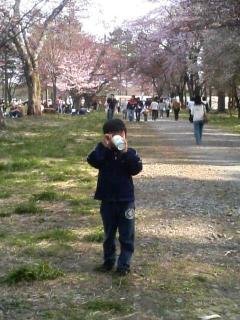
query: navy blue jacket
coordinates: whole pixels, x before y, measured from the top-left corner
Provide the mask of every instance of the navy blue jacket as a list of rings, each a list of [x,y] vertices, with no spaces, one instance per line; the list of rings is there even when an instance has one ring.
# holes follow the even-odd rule
[[[89,164],[95,168],[99,169],[98,179],[96,191],[95,195],[95,199],[110,202],[129,202],[134,201],[134,187],[132,177],[133,175],[137,175],[142,169],[142,162],[134,149],[128,148],[127,152],[123,153],[117,150],[112,150],[106,147],[100,142],[93,151],[88,155],[87,160]]]

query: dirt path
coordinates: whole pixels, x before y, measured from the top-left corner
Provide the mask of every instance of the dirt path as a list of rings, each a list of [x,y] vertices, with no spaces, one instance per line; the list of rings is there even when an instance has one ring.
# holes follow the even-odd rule
[[[185,121],[162,120],[155,122],[135,124],[131,126],[130,132],[133,136],[132,142],[143,158],[144,170],[136,179],[138,218],[138,245],[143,247],[144,254],[142,254],[148,266],[154,260],[159,260],[159,268],[155,267],[155,271],[161,274],[162,270],[173,272],[173,282],[178,278],[176,274],[181,275],[183,270],[206,283],[209,302],[202,305],[204,311],[207,315],[218,314],[224,319],[240,320],[240,309],[239,302],[240,290],[239,273],[240,257],[239,253],[240,231],[240,136],[228,133],[224,133],[207,125],[204,131],[203,144],[200,148],[195,146],[194,142],[192,125]],[[182,319],[179,312],[174,311],[166,319]],[[179,289],[175,290],[180,293],[183,283],[173,284]],[[201,309],[199,303],[195,303],[195,311]],[[196,288],[192,292],[192,298],[197,295]],[[193,310],[189,319],[195,319]],[[138,261],[140,270],[142,264],[139,256]],[[184,301],[181,296],[179,301]]]

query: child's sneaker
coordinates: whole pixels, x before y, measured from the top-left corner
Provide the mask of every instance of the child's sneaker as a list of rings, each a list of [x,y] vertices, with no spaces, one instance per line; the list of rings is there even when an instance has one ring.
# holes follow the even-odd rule
[[[119,268],[119,266],[116,270],[116,274],[119,276],[125,276],[130,273],[130,268]]]
[[[112,270],[114,266],[114,264],[107,263],[103,263],[103,264],[95,268],[95,271],[102,272],[107,272]]]

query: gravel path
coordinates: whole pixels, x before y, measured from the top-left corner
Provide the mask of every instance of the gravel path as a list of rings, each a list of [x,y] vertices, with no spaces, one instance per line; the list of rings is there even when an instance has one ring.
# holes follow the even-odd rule
[[[194,142],[192,125],[186,121],[161,120],[154,123],[150,122],[142,128],[140,123],[135,131],[146,132],[146,141],[152,141],[146,146],[137,147],[143,158],[144,169],[141,175],[136,179],[137,201],[137,206],[143,214],[150,209],[165,213],[172,221],[176,218],[180,224],[179,214],[187,218],[180,221],[183,225],[190,220],[204,220],[203,231],[199,224],[194,223],[194,231],[190,228],[177,228],[174,233],[190,238],[199,236],[203,240],[205,234],[207,240],[215,228],[209,227],[209,223],[213,221],[219,225],[215,233],[221,232],[238,233],[240,229],[239,223],[240,209],[240,136],[229,133],[224,133],[209,126],[205,127],[202,147],[196,146]],[[225,233],[223,237],[228,237]]]
[[[136,178],[138,202],[140,206],[146,200],[149,206],[167,208],[174,203],[178,204],[183,209],[199,210],[209,214],[217,213],[227,214],[231,213],[240,214],[240,204],[239,196],[240,186],[240,136],[236,134],[224,133],[219,130],[211,128],[207,126],[204,131],[203,143],[201,147],[195,145],[193,135],[191,124],[185,121],[180,121],[176,122],[169,120],[162,120],[154,123],[152,121],[143,127],[140,125],[135,129],[134,136],[139,136],[140,131],[145,139],[143,138],[143,145],[136,146],[143,159],[144,167],[143,173]],[[151,193],[155,200],[150,203],[140,195],[144,192]],[[155,196],[158,194],[161,199]]]
[[[137,218],[138,246],[143,247],[147,244],[148,250],[155,245],[156,241],[160,243],[159,252],[154,252],[153,256],[160,255],[160,264],[172,257],[179,257],[179,259],[189,259],[200,264],[199,266],[207,264],[213,269],[220,267],[224,269],[233,268],[233,273],[238,272],[238,279],[240,279],[239,267],[240,261],[239,249],[240,237],[240,135],[223,132],[208,125],[204,129],[203,143],[200,147],[195,145],[192,125],[186,121],[182,120],[178,121],[162,119],[156,122],[133,124],[129,125],[130,137],[130,143],[134,145],[143,158],[144,168],[143,172],[135,178],[137,201]],[[222,298],[222,303],[231,298],[239,312],[236,317],[236,310],[232,313],[234,307],[230,307],[225,310],[215,307],[219,314],[224,315],[223,319],[240,319],[240,310],[239,301],[240,284],[229,285],[224,293],[219,282],[214,288]],[[137,265],[141,265],[141,261],[137,261]],[[149,254],[147,259],[152,260]]]

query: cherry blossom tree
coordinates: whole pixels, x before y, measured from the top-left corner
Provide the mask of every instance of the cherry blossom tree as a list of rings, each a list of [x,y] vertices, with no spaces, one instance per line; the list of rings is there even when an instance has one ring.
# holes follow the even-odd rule
[[[59,91],[72,93],[74,95],[80,96],[84,94],[93,95],[112,85],[118,89],[119,74],[121,76],[122,69],[120,70],[122,59],[121,50],[114,46],[111,39],[100,42],[93,37],[82,32],[80,23],[72,19],[71,22],[74,26],[71,32],[71,40],[69,43],[68,26],[63,19],[59,21],[49,31],[45,45],[42,52],[40,61],[41,79],[45,79],[45,83],[51,81]]]
[[[20,21],[10,30],[10,35],[14,44],[19,57],[21,60],[23,66],[24,74],[28,90],[28,114],[32,115],[35,114],[41,114],[40,102],[41,96],[41,89],[39,73],[39,64],[38,62],[40,53],[44,43],[46,32],[55,18],[63,9],[70,0],[61,0],[57,7],[52,9],[51,13],[45,16],[40,5],[45,5],[45,1],[39,0],[28,13],[22,13],[21,0],[15,0],[13,4],[13,10],[8,13],[12,15],[13,21]],[[24,14],[24,20],[22,17]]]
[[[153,1],[159,4],[159,8],[150,14],[144,19],[140,19],[131,25],[133,31],[136,35],[136,68],[140,74],[148,76],[152,81],[157,93],[161,94],[166,91],[179,95],[181,101],[183,102],[183,96],[187,91],[189,95],[204,94],[210,94],[213,87],[219,92],[219,110],[221,110],[220,105],[226,91],[232,95],[236,104],[239,105],[239,100],[237,96],[237,89],[239,85],[239,58],[239,26],[240,6],[239,1],[235,0],[226,1],[220,0],[182,0],[176,1],[172,0],[168,5],[163,7],[160,1]]]

